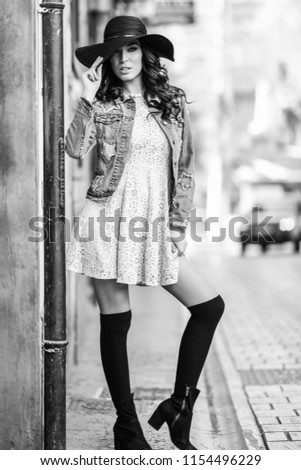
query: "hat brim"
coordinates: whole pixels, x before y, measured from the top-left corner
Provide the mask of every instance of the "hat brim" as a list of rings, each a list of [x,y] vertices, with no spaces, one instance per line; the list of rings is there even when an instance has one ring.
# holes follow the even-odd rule
[[[174,62],[174,47],[170,40],[164,36],[157,34],[147,34],[142,36],[120,37],[109,40],[102,43],[81,47],[76,49],[75,54],[80,63],[89,68],[90,68],[95,61],[100,56],[105,61],[115,53],[119,49],[138,38],[142,45],[145,45],[160,57],[166,58]]]

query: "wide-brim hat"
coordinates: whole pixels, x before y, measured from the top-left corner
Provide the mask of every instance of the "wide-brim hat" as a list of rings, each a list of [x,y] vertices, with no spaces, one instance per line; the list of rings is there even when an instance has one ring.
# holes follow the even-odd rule
[[[75,54],[78,60],[85,66],[90,68],[99,55],[103,57],[103,61],[107,60],[115,52],[127,44],[137,39],[139,40],[142,46],[144,45],[151,50],[158,56],[174,61],[174,48],[172,42],[163,35],[155,34],[147,34],[147,30],[145,25],[141,19],[133,16],[122,15],[112,18],[107,24],[104,33],[104,41],[105,42],[82,47],[76,49]]]

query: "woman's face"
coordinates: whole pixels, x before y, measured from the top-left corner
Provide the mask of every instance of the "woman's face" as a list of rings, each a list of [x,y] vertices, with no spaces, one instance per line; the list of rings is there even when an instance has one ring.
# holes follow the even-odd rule
[[[141,47],[138,41],[133,41],[135,42],[130,43],[116,51],[110,58],[110,62],[114,73],[121,81],[126,82],[135,80],[138,76],[140,79],[142,72],[142,55],[143,55]]]

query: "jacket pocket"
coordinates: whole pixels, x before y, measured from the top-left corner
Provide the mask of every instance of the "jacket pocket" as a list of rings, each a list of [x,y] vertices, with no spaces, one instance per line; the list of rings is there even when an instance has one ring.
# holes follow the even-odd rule
[[[95,117],[96,126],[101,158],[106,162],[110,161],[112,157],[116,155],[117,147],[117,142],[118,134],[120,127],[122,119],[122,114],[112,113],[98,113]]]
[[[97,131],[98,137],[111,144],[112,144],[116,141],[118,132],[121,124],[122,118],[122,114],[113,113],[107,114],[109,113],[102,113],[104,114],[96,113],[95,120]]]

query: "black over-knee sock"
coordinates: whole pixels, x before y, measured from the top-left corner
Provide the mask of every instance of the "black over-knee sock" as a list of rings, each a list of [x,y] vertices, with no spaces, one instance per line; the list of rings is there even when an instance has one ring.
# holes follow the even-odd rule
[[[182,396],[185,389],[185,385],[196,387],[208,353],[216,327],[224,311],[225,304],[221,296],[220,295],[208,301],[189,307],[191,315],[183,334],[180,345],[174,394],[177,396]]]
[[[103,367],[109,390],[114,404],[119,400],[130,396],[131,391],[130,386],[129,368],[127,350],[127,334],[129,330],[131,322],[131,309],[125,312],[110,314],[100,314],[101,331],[100,332],[100,348]]]

